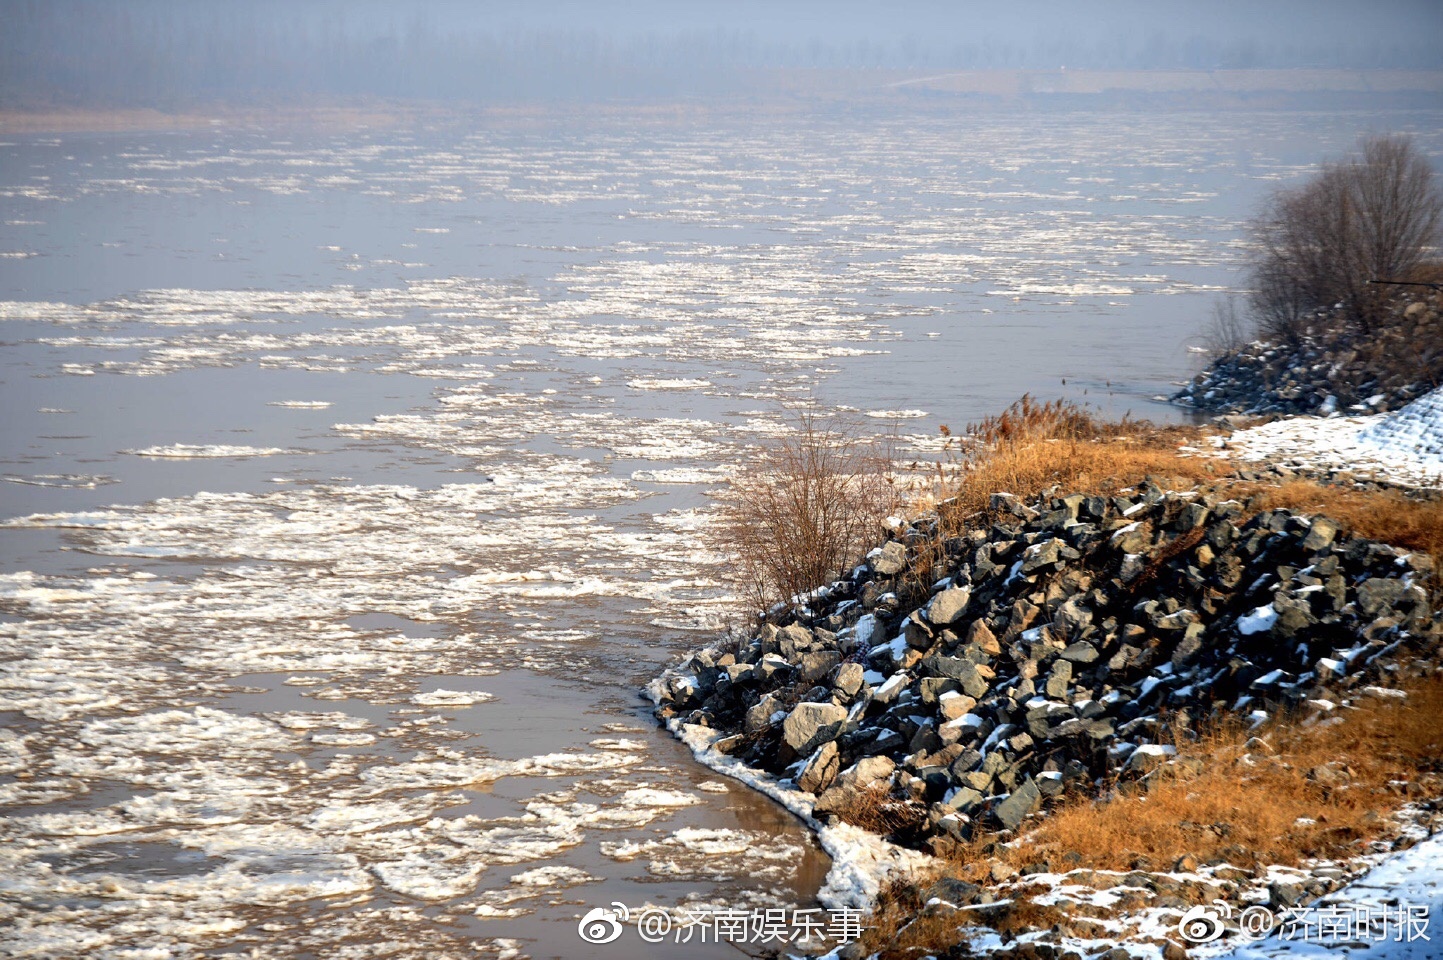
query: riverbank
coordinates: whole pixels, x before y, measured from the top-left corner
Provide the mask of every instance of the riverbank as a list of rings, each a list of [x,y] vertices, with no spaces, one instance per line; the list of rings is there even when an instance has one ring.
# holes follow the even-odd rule
[[[899,955],[908,947],[998,955],[1181,956],[1204,940],[1186,925],[1194,908],[1220,901],[1233,916],[1261,906],[1274,918],[1335,893],[1393,851],[1404,849],[1443,826],[1436,732],[1418,722],[1442,708],[1432,538],[1440,527],[1437,505],[1411,491],[1307,486],[1295,473],[1212,461],[1213,479],[1198,481],[1206,436],[1178,453],[1191,477],[992,495],[984,509],[962,517],[943,512],[899,527],[861,566],[748,637],[700,652],[650,686],[658,715],[707,762],[765,788],[821,833],[860,825],[919,855],[833,852],[843,876],[862,860],[874,870],[868,884],[834,878],[829,890],[878,892],[873,928],[844,956]],[[1441,429],[1430,405],[1403,417],[1396,437]],[[1366,760],[1380,741],[1390,762],[1374,768]]]
[[[1205,369],[1172,396],[1173,403],[1212,414],[1258,416],[1317,414],[1323,416],[1368,416],[1398,409],[1438,386],[1443,374],[1443,297],[1423,287],[1399,287],[1400,293],[1377,320],[1363,328],[1349,321],[1338,307],[1318,311],[1299,329],[1296,339],[1287,342],[1258,339],[1224,346]]]
[[[940,71],[893,69],[756,68],[734,75],[729,94],[668,99],[612,98],[594,102],[560,99],[511,100],[294,94],[269,101],[250,97],[177,97],[170,103],[118,102],[110,106],[15,101],[0,109],[0,134],[110,133],[208,129],[216,126],[294,128],[326,133],[421,128],[489,120],[517,121],[528,118],[617,116],[671,118],[708,115],[791,115],[823,110],[882,109],[983,112],[1109,110],[1175,111],[1432,110],[1443,100],[1443,70],[1248,69],[1186,70],[985,69]]]

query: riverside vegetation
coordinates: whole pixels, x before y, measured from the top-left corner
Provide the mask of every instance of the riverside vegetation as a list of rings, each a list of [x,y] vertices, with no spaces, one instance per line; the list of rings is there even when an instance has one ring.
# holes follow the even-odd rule
[[[711,747],[810,795],[813,822],[846,821],[933,856],[930,866],[881,888],[867,934],[843,956],[1129,957],[1128,944],[1172,960],[1187,955],[1177,925],[1189,906],[1217,901],[1288,908],[1328,895],[1383,854],[1443,828],[1443,665],[1436,558],[1443,557],[1443,506],[1433,492],[1353,479],[1341,470],[1310,478],[1280,466],[1244,469],[1207,452],[1217,428],[1102,422],[1077,406],[1024,399],[952,440],[961,458],[938,476],[933,506],[904,521],[891,460],[850,433],[811,420],[739,476],[724,499],[718,546],[732,554],[743,597],[767,613],[758,627],[697,653],[651,686],[660,719],[712,730]],[[1405,405],[1443,380],[1443,269],[1428,263],[1443,222],[1443,204],[1428,161],[1405,136],[1364,137],[1357,151],[1297,187],[1275,191],[1253,223],[1247,299],[1222,306],[1210,334],[1215,360],[1175,401],[1219,414],[1376,413]]]
[[[1353,155],[1329,163],[1302,185],[1274,191],[1250,225],[1253,251],[1246,270],[1247,293],[1220,303],[1205,337],[1215,356],[1209,367],[1173,397],[1176,402],[1210,412],[1230,414],[1375,413],[1397,408],[1443,383],[1443,265],[1431,262],[1443,237],[1443,200],[1430,161],[1406,136],[1364,136]]]
[[[851,822],[935,856],[931,870],[890,881],[853,956],[968,955],[969,930],[990,929],[1018,956],[1081,956],[1148,939],[1179,956],[1175,924],[1189,905],[1217,900],[1294,905],[1334,890],[1362,868],[1362,856],[1407,843],[1443,822],[1443,738],[1432,719],[1443,706],[1434,560],[1443,541],[1443,506],[1411,491],[1327,486],[1278,471],[1241,471],[1196,449],[1207,429],[1100,422],[1075,406],[1024,401],[968,431],[962,459],[933,510],[907,523],[892,517],[888,539],[850,569],[838,564],[817,588],[775,605],[758,629],[695,654],[655,686],[658,717],[714,729],[714,748],[814,795],[813,818]],[[731,540],[732,548],[774,550],[791,540]],[[827,443],[828,435],[810,423],[800,443]]]

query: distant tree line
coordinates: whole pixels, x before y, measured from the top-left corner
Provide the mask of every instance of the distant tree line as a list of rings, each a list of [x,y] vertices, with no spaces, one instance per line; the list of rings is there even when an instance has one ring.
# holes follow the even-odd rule
[[[1104,6],[1119,26],[1078,27],[1093,5],[1041,0],[1030,5],[864,4],[859,0],[771,5],[739,0],[729,3],[650,0],[536,3],[339,0],[0,0],[0,101],[11,106],[66,104],[168,106],[183,102],[357,95],[477,100],[659,98],[745,91],[760,68],[1028,69],[1180,69],[1328,67],[1443,69],[1443,12],[1430,0],[1396,0],[1375,4],[1322,0],[1201,4],[1178,26],[1175,5],[1125,0]],[[1237,22],[1225,28],[1214,23],[1226,15]]]

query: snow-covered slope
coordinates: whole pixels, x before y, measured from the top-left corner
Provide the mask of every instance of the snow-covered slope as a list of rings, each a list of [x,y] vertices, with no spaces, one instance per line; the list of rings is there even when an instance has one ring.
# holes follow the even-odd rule
[[[1355,960],[1435,960],[1443,955],[1443,834],[1438,834],[1390,858],[1357,881],[1309,907],[1313,919],[1312,937],[1304,938],[1307,920],[1290,931],[1295,938],[1273,937],[1235,949],[1217,960],[1311,960],[1342,956]],[[1339,937],[1320,937],[1316,924],[1332,922]],[[1415,924],[1399,923],[1399,907],[1407,918],[1409,906],[1419,912],[1412,915]]]
[[[1392,413],[1361,417],[1294,417],[1237,432],[1223,442],[1223,447],[1234,457],[1246,461],[1274,461],[1314,470],[1336,471],[1344,470],[1398,483],[1421,486],[1443,486],[1443,387]]]

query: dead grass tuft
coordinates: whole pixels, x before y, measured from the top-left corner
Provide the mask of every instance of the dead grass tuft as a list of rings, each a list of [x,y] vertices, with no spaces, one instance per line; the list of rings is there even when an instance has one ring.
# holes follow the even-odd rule
[[[1026,395],[1002,413],[970,426],[961,441],[960,463],[944,481],[944,503],[940,512],[949,535],[985,513],[992,493],[1009,492],[1029,502],[1056,484],[1068,491],[1086,491],[1107,494],[1152,478],[1162,486],[1189,486],[1217,480],[1218,461],[1181,454],[1179,446],[1199,439],[1204,430],[1188,426],[1164,426],[1126,419],[1115,423],[1102,421],[1075,404],[1059,401],[1039,403]]]
[[[1443,677],[1436,676],[1406,684],[1407,700],[1366,698],[1345,711],[1343,721],[1303,725],[1284,717],[1263,729],[1248,731],[1238,722],[1225,723],[1192,739],[1179,737],[1178,758],[1202,760],[1201,773],[1157,777],[1150,783],[1120,786],[1105,799],[1073,798],[1056,807],[1017,843],[1005,845],[983,836],[954,851],[945,869],[897,879],[883,891],[862,942],[865,950],[887,960],[944,954],[958,943],[963,925],[985,925],[1008,937],[1053,926],[1067,919],[1057,908],[1033,903],[1027,886],[1008,888],[1002,908],[958,912],[926,905],[926,890],[942,877],[986,885],[991,867],[1000,861],[1014,867],[1046,860],[1057,870],[1168,870],[1186,854],[1201,863],[1226,862],[1246,870],[1267,864],[1298,865],[1310,859],[1346,859],[1362,853],[1366,843],[1389,833],[1389,814],[1424,793],[1436,795],[1443,784]]]
[[[1008,940],[1028,932],[1051,927],[1069,920],[1068,914],[1057,906],[1037,903],[1031,897],[1046,890],[1038,887],[1010,891],[1007,898],[997,904],[959,912],[950,907],[926,902],[926,891],[938,878],[937,872],[896,878],[879,895],[874,912],[860,941],[863,956],[876,956],[884,960],[911,960],[923,956],[953,956],[947,951],[959,942],[959,930],[986,926]]]
[[[927,807],[921,803],[892,796],[888,786],[874,783],[852,793],[852,801],[845,807],[836,811],[837,816],[844,821],[884,837],[891,837],[913,833],[925,823],[927,816]]]

